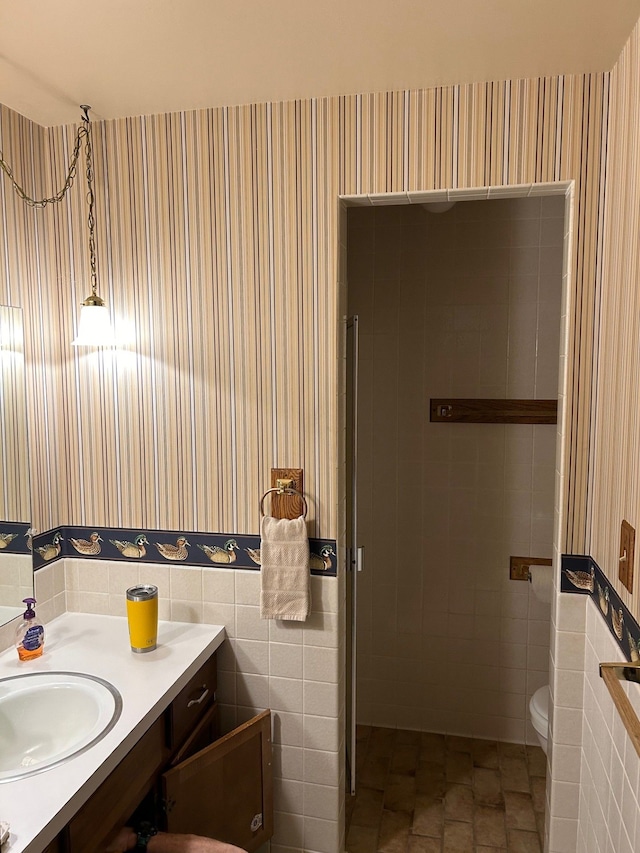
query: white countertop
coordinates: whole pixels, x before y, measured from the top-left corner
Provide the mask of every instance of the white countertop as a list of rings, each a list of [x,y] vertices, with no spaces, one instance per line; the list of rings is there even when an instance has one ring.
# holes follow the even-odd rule
[[[2,853],[41,853],[115,767],[148,727],[171,702],[201,665],[221,644],[225,637],[224,627],[210,625],[167,622],[159,623],[158,646],[152,653],[136,654],[130,651],[126,618],[75,613],[66,613],[46,625],[44,654],[34,661],[20,662],[15,647],[0,654],[0,679],[30,672],[66,671],[87,673],[109,681],[121,693],[123,704],[121,716],[112,730],[90,749],[58,766],[21,780],[0,784],[0,820],[10,823],[11,837],[2,847]]]

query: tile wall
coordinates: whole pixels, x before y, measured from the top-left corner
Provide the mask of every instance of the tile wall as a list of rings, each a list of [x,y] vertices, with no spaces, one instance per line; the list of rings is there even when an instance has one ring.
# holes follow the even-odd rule
[[[358,588],[358,722],[531,743],[537,742],[528,722],[528,699],[548,679],[550,606],[537,602],[526,583],[509,580],[509,555],[552,557],[556,430],[555,426],[429,424],[430,396],[557,398],[565,196],[556,197],[459,202],[451,211],[433,215],[418,205],[349,210],[348,256],[349,314],[358,314],[361,340],[359,462],[360,538],[366,549],[366,566]]]
[[[0,557],[0,598],[1,606],[13,607],[20,606],[24,610],[23,599],[32,595],[33,585],[33,571],[32,558],[30,554],[9,554],[3,553]]]
[[[640,849],[640,760],[628,736],[606,687],[599,675],[599,662],[625,659],[593,600],[586,598],[586,643],[584,663],[585,674],[582,761],[582,773],[579,792],[579,823],[577,853],[604,853],[609,850],[618,853],[631,853]],[[640,686],[628,683],[625,688],[637,714],[640,714]],[[562,851],[561,846],[554,846],[551,851]]]
[[[35,574],[39,613],[45,624],[65,610],[126,616],[124,589],[138,582],[151,582],[159,587],[159,614],[162,619],[225,625],[227,639],[219,654],[218,698],[224,732],[268,707],[272,709],[274,721],[273,758],[274,762],[275,832],[271,844],[271,853],[284,853],[291,848],[333,853],[342,849],[344,782],[340,769],[344,740],[344,722],[338,685],[343,673],[338,647],[338,578],[311,577],[312,612],[304,624],[259,619],[260,575],[254,571],[170,566],[158,564],[134,565],[118,562],[65,559],[39,569]],[[12,643],[15,625],[0,629],[0,642],[5,647]]]
[[[554,608],[552,612],[551,667],[553,678],[550,684],[548,767],[546,823],[549,840],[548,853],[570,853],[575,850],[578,824],[578,797],[580,778],[583,708],[585,624],[585,596],[561,593],[557,582]]]

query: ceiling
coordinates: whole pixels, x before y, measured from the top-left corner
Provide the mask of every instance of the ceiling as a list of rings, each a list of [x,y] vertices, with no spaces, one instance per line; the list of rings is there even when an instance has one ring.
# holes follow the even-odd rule
[[[640,13],[640,0],[357,0],[84,0],[0,0],[0,102],[44,126],[78,122],[81,102],[93,106],[92,118],[110,118],[246,103],[425,87],[478,81],[610,70]]]

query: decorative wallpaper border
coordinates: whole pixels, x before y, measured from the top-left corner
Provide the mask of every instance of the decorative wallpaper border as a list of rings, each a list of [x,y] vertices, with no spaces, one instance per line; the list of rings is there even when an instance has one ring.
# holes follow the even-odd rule
[[[29,554],[31,551],[31,525],[27,522],[20,522],[0,521],[0,556],[8,554]]]
[[[56,528],[33,537],[34,571],[60,558],[78,558],[130,562],[156,563],[171,562],[184,566],[260,570],[260,537],[241,534],[147,530],[120,528],[80,527],[70,526]],[[311,574],[321,576],[337,576],[336,541],[313,538],[309,540]]]
[[[633,616],[596,562],[590,556],[563,555],[561,563],[561,592],[587,594],[592,597],[620,648],[628,660],[640,661],[640,626]]]

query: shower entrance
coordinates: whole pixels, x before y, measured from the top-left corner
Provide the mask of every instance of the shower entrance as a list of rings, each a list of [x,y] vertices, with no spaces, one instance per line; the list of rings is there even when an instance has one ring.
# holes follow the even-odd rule
[[[548,680],[550,610],[529,595],[529,584],[509,580],[509,556],[552,558],[557,428],[551,424],[436,424],[429,419],[431,398],[557,399],[558,387],[566,186],[558,194],[465,201],[438,213],[421,204],[347,207],[348,316],[357,318],[359,356],[348,346],[347,384],[358,391],[347,427],[347,484],[349,563],[347,629],[349,643],[346,691],[348,762],[353,767],[355,724],[533,744],[537,742],[528,720],[528,698]],[[365,547],[367,569],[357,573],[357,549]],[[353,322],[345,332],[351,342]]]

